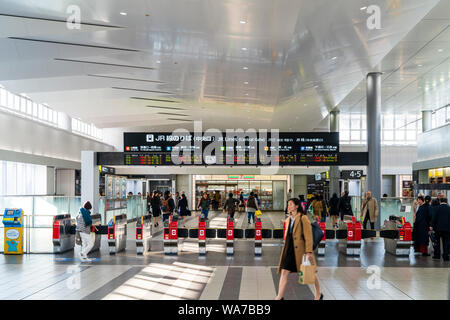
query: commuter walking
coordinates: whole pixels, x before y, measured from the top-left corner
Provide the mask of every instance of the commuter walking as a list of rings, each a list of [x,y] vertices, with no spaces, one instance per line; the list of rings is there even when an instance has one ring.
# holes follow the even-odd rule
[[[197,206],[197,209],[201,209],[201,213],[207,221],[208,219],[208,217],[210,205],[210,201],[208,197],[207,193],[203,193],[202,197],[201,197]]]
[[[370,229],[375,229],[375,222],[378,216],[378,204],[375,198],[372,197],[371,191],[367,191],[366,193],[366,197],[363,202],[361,212],[361,219],[363,222],[363,229],[366,229],[366,226],[367,222],[370,222]]]
[[[329,201],[330,207],[330,211],[329,213],[331,217],[332,221],[332,226],[335,228],[339,227],[338,226],[337,221],[338,223],[339,211],[339,199],[336,193],[333,193],[333,194],[330,200]]]
[[[349,215],[353,216],[353,214],[351,204],[351,198],[348,191],[344,191],[346,192],[343,192],[342,196],[339,200],[339,213],[341,221],[345,220],[344,219],[344,215]]]
[[[152,197],[148,191],[146,194],[147,210],[147,214],[150,214],[151,212],[151,201]]]
[[[259,208],[259,207],[256,199],[253,192],[251,192],[249,197],[247,200],[247,206],[248,220],[248,224],[250,224],[250,221],[252,217],[253,225],[255,222],[255,211],[260,209]]]
[[[413,236],[414,246],[415,252],[419,252],[422,253],[422,256],[429,256],[428,252],[429,238],[430,227],[432,216],[432,209],[430,204],[431,200],[430,196],[425,197],[421,196],[418,196],[417,201],[418,208],[415,221],[413,225],[413,231],[412,238]]]
[[[174,199],[175,208],[178,210],[179,206],[178,205],[179,200],[181,199],[178,191],[177,193],[176,191]]]
[[[329,212],[327,202],[324,198],[323,195],[320,194],[319,197],[319,199],[322,203],[322,211],[321,218],[320,222],[326,222],[326,217],[330,216],[329,215]]]
[[[254,195],[257,202],[259,208],[261,205],[261,200],[259,198],[257,193],[254,194]]]
[[[234,218],[235,211],[236,207],[239,203],[239,202],[237,199],[233,198],[233,193],[230,192],[228,195],[228,199],[225,202],[223,208],[224,211],[226,211],[229,217]]]
[[[161,208],[163,215],[163,222],[169,219],[169,216],[172,215],[175,208],[175,203],[170,192],[169,190],[165,191],[164,197],[161,202]]]
[[[242,191],[239,196],[239,211],[245,211],[245,203],[243,193]]]
[[[289,216],[286,221],[285,240],[282,250],[278,267],[278,273],[281,274],[278,294],[275,299],[278,300],[284,299],[284,294],[288,280],[288,276],[290,272],[299,273],[304,254],[309,259],[312,265],[316,265],[313,253],[313,239],[311,223],[307,216],[303,210],[299,200],[295,198],[288,201],[288,208]],[[323,300],[323,295],[320,291],[320,287],[318,279],[316,274],[315,283],[315,300]]]
[[[90,262],[93,260],[88,258],[88,254],[94,245],[94,241],[91,237],[91,230],[92,222],[90,209],[91,211],[92,207],[91,203],[88,200],[80,209],[80,211],[76,219],[77,223],[76,230],[79,234],[81,239],[81,244],[80,257],[82,262]]]
[[[185,228],[186,217],[189,215],[188,206],[188,202],[186,197],[184,193],[181,196],[180,200],[178,202],[178,207],[179,215],[182,217],[183,221],[183,228]]]
[[[322,221],[322,213],[323,207],[322,202],[319,195],[317,194],[315,194],[312,202],[311,205],[313,209],[313,215],[316,220],[321,221]]]
[[[161,200],[158,191],[154,191],[151,200],[152,213],[154,220],[154,227],[158,227],[159,225],[159,220],[162,212],[161,211]]]
[[[440,200],[440,205],[434,210],[431,223],[430,231],[435,231],[436,241],[434,248],[434,252],[433,259],[440,259],[441,248],[440,247],[442,240],[442,257],[444,261],[449,261],[450,241],[450,207],[447,198],[441,197]]]

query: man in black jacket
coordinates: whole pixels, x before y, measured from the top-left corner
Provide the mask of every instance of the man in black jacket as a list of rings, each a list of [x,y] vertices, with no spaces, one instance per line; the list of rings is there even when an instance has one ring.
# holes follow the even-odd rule
[[[449,261],[450,237],[450,207],[447,198],[440,198],[440,204],[434,211],[433,217],[432,217],[430,230],[435,231],[436,239],[436,244],[434,247],[434,252],[433,259],[440,259],[440,244],[442,238],[442,256],[444,261]]]

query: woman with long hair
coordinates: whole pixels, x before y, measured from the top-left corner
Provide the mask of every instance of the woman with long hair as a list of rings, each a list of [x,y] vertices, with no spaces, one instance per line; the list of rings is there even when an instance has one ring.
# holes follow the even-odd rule
[[[280,300],[284,299],[284,294],[288,280],[288,276],[291,272],[298,273],[301,267],[303,255],[305,255],[310,261],[312,265],[316,265],[313,253],[313,240],[312,229],[310,221],[302,208],[300,200],[296,198],[288,200],[288,210],[289,216],[286,221],[285,240],[282,250],[278,269],[278,273],[281,274],[278,294],[275,299]],[[320,291],[320,284],[316,275],[315,282],[315,300],[323,300],[323,295]]]

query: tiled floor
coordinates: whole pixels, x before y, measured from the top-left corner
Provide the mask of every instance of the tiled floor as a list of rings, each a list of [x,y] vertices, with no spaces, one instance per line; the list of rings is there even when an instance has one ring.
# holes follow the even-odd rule
[[[276,271],[281,248],[281,240],[263,240],[263,256],[254,257],[253,242],[248,240],[236,240],[234,257],[225,256],[225,242],[220,240],[208,240],[207,245],[208,254],[204,257],[198,257],[198,245],[194,238],[180,241],[178,256],[165,256],[162,251],[162,233],[159,227],[152,243],[152,251],[143,256],[136,256],[134,240],[134,226],[130,223],[128,235],[127,250],[112,256],[108,254],[107,241],[103,241],[101,251],[90,254],[97,259],[91,263],[80,263],[77,257],[78,250],[61,255],[45,254],[36,254],[20,256],[0,256],[0,299],[228,299],[235,300],[239,299],[258,300],[272,299],[277,294],[279,277]],[[432,299],[449,300],[449,271],[450,264],[411,254],[408,258],[400,258],[384,253],[383,240],[363,241],[361,257],[348,257],[338,252],[337,241],[327,241],[326,256],[317,258],[319,279],[324,298],[332,300],[360,299],[375,300],[382,299],[393,300]],[[289,299],[311,300],[314,296],[314,287],[297,285],[297,274],[291,274],[285,297]],[[263,227],[272,228],[281,226],[282,213],[271,213],[264,216]],[[210,227],[225,227],[226,219],[223,213],[211,212],[210,217]],[[245,214],[237,214],[236,227],[248,228]],[[195,227],[197,218],[192,216],[186,227]]]

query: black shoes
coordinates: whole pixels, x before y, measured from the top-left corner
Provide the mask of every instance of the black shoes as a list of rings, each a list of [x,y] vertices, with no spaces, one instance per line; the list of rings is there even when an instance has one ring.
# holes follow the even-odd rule
[[[319,300],[323,300],[323,295],[322,292]]]
[[[422,256],[427,257],[425,256],[430,256],[430,254],[426,253],[422,253]]]
[[[440,257],[433,256],[432,259],[435,260],[440,260]]]

